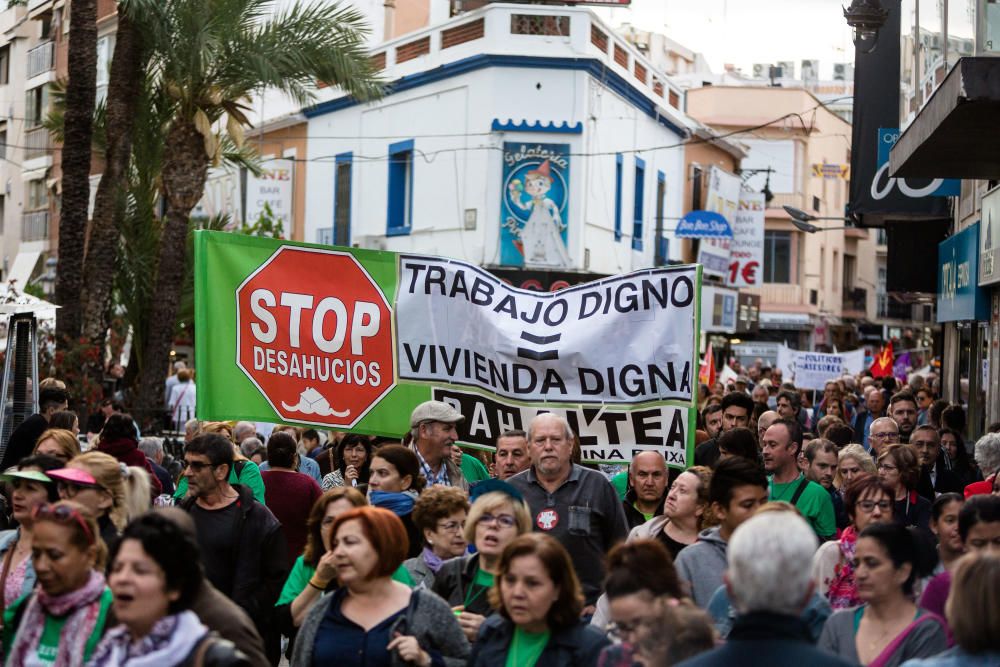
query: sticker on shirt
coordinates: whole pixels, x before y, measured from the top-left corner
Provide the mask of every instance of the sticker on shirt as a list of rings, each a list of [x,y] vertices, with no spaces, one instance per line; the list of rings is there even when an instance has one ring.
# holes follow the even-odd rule
[[[545,531],[550,531],[558,525],[559,521],[559,514],[553,509],[544,509],[536,516],[536,524],[539,529]]]

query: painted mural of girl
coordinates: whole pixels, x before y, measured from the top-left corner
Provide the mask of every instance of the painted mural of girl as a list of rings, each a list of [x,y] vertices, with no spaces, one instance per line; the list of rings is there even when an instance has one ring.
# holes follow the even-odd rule
[[[563,225],[557,204],[546,196],[552,186],[549,161],[545,160],[536,168],[526,173],[523,191],[520,181],[514,180],[509,185],[511,200],[514,205],[525,211],[530,211],[529,217],[520,232],[525,264],[558,267],[570,267],[570,259],[561,234]],[[531,198],[526,202],[522,202],[522,195],[525,191]]]

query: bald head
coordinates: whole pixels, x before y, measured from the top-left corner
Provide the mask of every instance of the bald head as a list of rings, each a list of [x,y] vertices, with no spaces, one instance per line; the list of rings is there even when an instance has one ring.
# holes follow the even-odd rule
[[[762,438],[764,432],[781,416],[775,411],[770,410],[763,413],[758,419],[757,425],[758,437],[759,442]]]
[[[662,500],[668,479],[666,462],[664,457],[661,453],[653,451],[645,451],[634,455],[629,467],[629,482],[636,495],[637,505],[650,507],[654,513]]]

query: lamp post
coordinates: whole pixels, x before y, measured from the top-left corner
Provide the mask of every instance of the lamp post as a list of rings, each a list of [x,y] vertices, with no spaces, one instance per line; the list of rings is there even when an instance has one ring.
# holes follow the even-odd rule
[[[834,216],[815,216],[807,212],[797,208],[786,205],[782,207],[791,218],[792,224],[799,230],[806,233],[815,233],[819,231],[836,231],[856,228],[855,226],[849,225],[840,227],[822,228],[810,223],[813,221],[824,220],[834,220],[852,222],[851,218],[838,217]]]
[[[844,16],[849,26],[854,29],[854,44],[862,49],[862,53],[871,53],[877,45],[878,32],[885,23],[888,16],[888,10],[882,7],[880,0],[852,0],[850,7],[844,9]],[[862,45],[871,43],[867,48]]]

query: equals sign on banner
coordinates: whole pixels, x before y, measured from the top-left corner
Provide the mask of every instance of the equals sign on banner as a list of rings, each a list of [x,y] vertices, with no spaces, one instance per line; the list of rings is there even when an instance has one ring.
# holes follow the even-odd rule
[[[552,360],[559,358],[558,350],[534,350],[523,347],[518,347],[517,352],[518,356],[522,358],[535,361]],[[549,345],[558,342],[561,338],[561,334],[556,334],[545,336],[539,336],[523,330],[519,338],[535,345]]]

